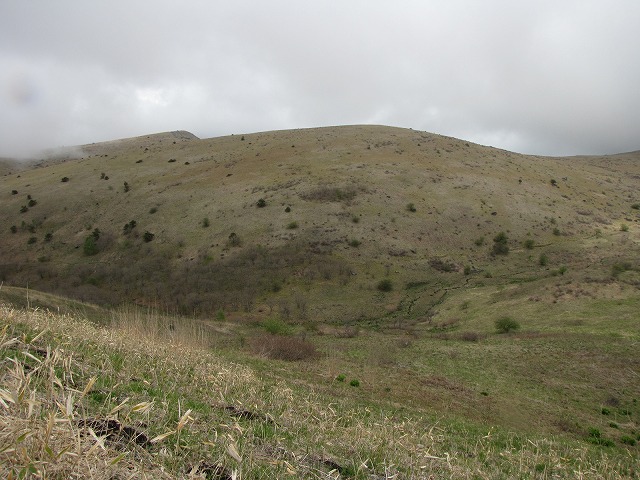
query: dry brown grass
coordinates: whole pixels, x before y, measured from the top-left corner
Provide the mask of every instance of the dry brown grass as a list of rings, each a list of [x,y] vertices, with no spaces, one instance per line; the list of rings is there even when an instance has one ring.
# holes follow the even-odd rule
[[[1,397],[0,472],[6,479],[30,472],[32,478],[219,478],[235,476],[242,479],[281,478],[336,479],[521,478],[634,478],[633,458],[581,442],[517,435],[493,428],[434,418],[428,410],[405,406],[401,408],[364,397],[366,383],[357,389],[333,381],[330,386],[292,377],[289,365],[251,358],[252,369],[217,356],[197,341],[193,345],[157,335],[150,338],[134,329],[99,328],[84,320],[39,310],[19,310],[0,304]],[[123,437],[109,438],[92,419],[114,420],[143,432],[151,445],[142,446]],[[429,381],[450,386],[445,377],[431,376]],[[102,392],[107,396],[96,404],[95,397]]]

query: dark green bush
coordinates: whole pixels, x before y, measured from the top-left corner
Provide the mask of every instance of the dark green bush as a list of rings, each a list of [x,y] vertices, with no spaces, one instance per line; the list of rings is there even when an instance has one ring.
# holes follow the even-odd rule
[[[389,279],[382,279],[377,285],[377,289],[383,292],[389,292],[393,290],[393,285],[391,280]]]
[[[298,223],[296,221],[292,221],[294,222],[291,222],[287,225],[287,229],[297,229],[298,227]]]
[[[506,255],[509,253],[508,238],[504,232],[500,232],[493,238],[494,244],[492,250],[492,255]]]
[[[11,233],[15,234],[16,232],[17,234],[17,229],[16,225],[12,225],[10,228]]]
[[[261,323],[266,332],[275,335],[288,335],[292,334],[292,327],[285,322],[278,318],[273,317],[266,319]]]
[[[266,202],[263,198],[261,198],[257,201],[256,205],[258,208],[262,208],[266,207],[267,203]]]
[[[150,242],[154,239],[155,235],[152,233],[148,231],[145,231],[143,238],[144,242]]]
[[[124,234],[128,234],[137,226],[137,222],[135,220],[131,220],[129,223],[125,224],[123,228],[123,232]]]
[[[415,212],[417,211],[415,205],[412,203],[408,203],[406,207],[407,211],[411,212]]]
[[[37,242],[37,237],[31,237],[29,238],[27,243],[29,244],[33,244]]]
[[[64,183],[68,182],[69,181],[69,177],[65,177],[67,176],[63,177],[62,176],[61,182]]]
[[[520,327],[519,323],[510,317],[506,316],[500,318],[495,321],[495,327],[498,333],[508,333],[512,331],[518,330]]]
[[[85,239],[83,247],[83,251],[85,255],[90,256],[97,254],[99,251],[99,249],[97,245],[96,238],[92,235],[88,235]]]
[[[525,248],[530,250],[534,248],[535,244],[535,243],[533,239],[527,239],[526,241],[525,239],[524,246]]]

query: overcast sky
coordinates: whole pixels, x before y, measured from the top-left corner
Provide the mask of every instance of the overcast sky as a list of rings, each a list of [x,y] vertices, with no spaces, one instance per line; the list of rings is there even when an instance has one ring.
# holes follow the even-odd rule
[[[0,155],[26,155],[40,148],[75,145],[170,130],[188,130],[201,138],[260,131],[346,124],[383,124],[429,131],[523,153],[557,155],[613,153],[640,149],[640,0],[305,0],[184,0],[0,0]]]

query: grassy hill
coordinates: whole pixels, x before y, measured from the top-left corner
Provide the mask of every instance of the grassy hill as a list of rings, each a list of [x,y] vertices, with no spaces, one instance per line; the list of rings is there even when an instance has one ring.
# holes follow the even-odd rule
[[[83,337],[106,357],[121,357],[121,375],[105,372],[100,401],[80,406],[103,418],[130,394],[131,378],[162,383],[149,377],[149,363],[170,365],[180,356],[179,395],[171,397],[164,387],[137,393],[136,401],[173,404],[170,418],[148,428],[158,436],[184,413],[178,402],[207,403],[191,410],[213,428],[187,442],[192,465],[204,459],[203,442],[215,443],[213,463],[244,469],[243,478],[273,478],[270,465],[306,478],[328,478],[332,460],[343,477],[450,478],[550,478],[591,471],[596,478],[637,477],[640,405],[640,361],[637,354],[640,301],[640,152],[597,157],[554,158],[522,155],[428,133],[380,126],[353,126],[257,133],[202,140],[186,132],[173,132],[78,147],[26,164],[1,164],[0,300],[15,307],[4,313],[8,338],[37,335],[45,323],[52,333],[73,329],[72,337],[54,335],[38,347],[74,351],[76,332],[119,339],[111,345]],[[210,362],[217,370],[246,372],[246,378],[228,380],[240,390],[221,399],[221,403],[285,419],[283,430],[242,420],[235,431],[228,410],[212,407],[201,390],[189,391],[189,382],[211,386],[200,362]],[[232,436],[239,449],[238,432],[246,445],[239,464],[213,436]],[[78,347],[88,372],[96,370],[94,352]],[[168,457],[182,458],[182,443],[173,441]],[[519,328],[499,334],[496,321]],[[45,310],[61,313],[33,322]],[[187,460],[170,468],[184,474]]]

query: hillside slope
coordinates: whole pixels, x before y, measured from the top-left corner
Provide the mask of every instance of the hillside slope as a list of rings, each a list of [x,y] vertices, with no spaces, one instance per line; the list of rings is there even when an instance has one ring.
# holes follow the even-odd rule
[[[186,313],[205,313],[223,309],[253,311],[265,302],[294,305],[296,298],[305,297],[304,313],[346,321],[375,317],[389,304],[389,297],[378,301],[375,284],[386,277],[398,288],[417,283],[421,292],[430,295],[447,285],[462,285],[483,276],[541,275],[536,258],[543,249],[552,262],[588,272],[637,255],[640,211],[631,207],[639,201],[640,153],[600,157],[547,158],[521,155],[423,132],[379,126],[350,126],[249,134],[201,140],[186,132],[173,132],[84,146],[75,150],[79,158],[47,159],[19,172],[7,173],[0,178],[2,192],[0,274],[4,282],[46,290],[108,305],[133,300],[142,304],[154,303]],[[491,256],[493,237],[505,231],[511,256]],[[413,319],[429,314],[429,307],[416,302]],[[95,249],[85,250],[85,241],[98,228]],[[403,299],[397,295],[390,302],[396,304]]]

